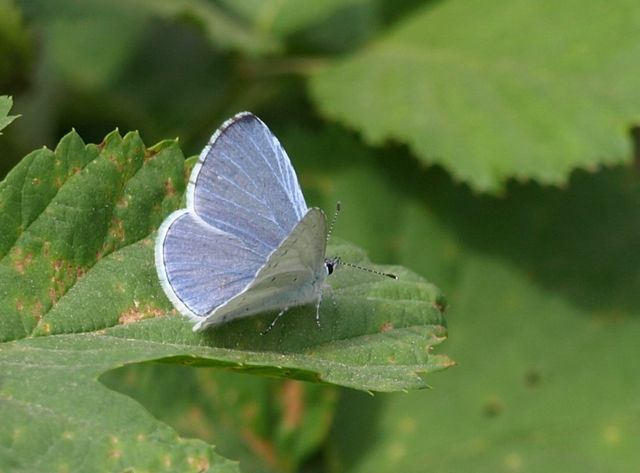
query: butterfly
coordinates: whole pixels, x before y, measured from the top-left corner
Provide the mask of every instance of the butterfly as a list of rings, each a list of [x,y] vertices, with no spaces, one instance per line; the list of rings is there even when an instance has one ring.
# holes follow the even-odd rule
[[[155,246],[155,259],[158,276],[164,291],[178,311],[193,320],[195,332],[233,320],[273,310],[281,310],[270,326],[289,308],[316,302],[316,320],[319,326],[319,310],[326,279],[340,264],[339,258],[325,257],[328,229],[326,216],[321,209],[307,207],[291,162],[281,144],[264,123],[252,113],[242,112],[226,121],[213,135],[201,154],[191,174],[186,193],[186,207],[169,215],[159,229]]]

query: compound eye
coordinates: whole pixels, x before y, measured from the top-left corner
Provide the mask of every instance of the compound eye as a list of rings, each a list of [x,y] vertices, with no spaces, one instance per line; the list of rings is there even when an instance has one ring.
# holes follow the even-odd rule
[[[331,262],[326,262],[325,265],[327,270],[327,274],[330,275],[333,273],[334,269],[334,264]]]

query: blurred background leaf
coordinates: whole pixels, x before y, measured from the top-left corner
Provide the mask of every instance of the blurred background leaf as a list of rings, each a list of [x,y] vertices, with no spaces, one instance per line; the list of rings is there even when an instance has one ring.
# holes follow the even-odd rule
[[[6,173],[22,156],[45,145],[52,147],[73,127],[89,142],[98,142],[116,126],[125,131],[137,129],[148,144],[177,136],[186,154],[196,154],[222,120],[243,109],[254,111],[269,124],[290,153],[309,203],[331,210],[339,198],[344,205],[334,233],[366,248],[373,262],[403,265],[442,287],[450,302],[448,351],[460,366],[428,378],[434,389],[405,395],[368,395],[304,385],[302,397],[314,405],[291,435],[302,437],[296,445],[283,432],[282,381],[163,365],[127,367],[102,377],[109,386],[132,396],[181,434],[216,443],[222,455],[240,460],[243,471],[355,472],[360,471],[631,471],[640,463],[637,442],[640,413],[638,351],[640,303],[638,185],[637,149],[629,132],[639,117],[638,68],[640,5],[626,0],[619,2],[361,0],[305,2],[285,1],[73,1],[0,0],[0,93],[14,96],[13,113],[23,115],[0,137],[0,172]],[[255,418],[241,417],[253,400],[257,404]],[[251,441],[243,430],[249,424],[256,434]]]
[[[451,0],[425,7],[367,48],[312,75],[311,90],[316,104],[323,113],[361,132],[367,142],[378,144],[390,139],[408,144],[416,156],[427,162],[441,164],[455,176],[480,191],[498,191],[508,178],[534,179],[546,184],[563,184],[572,170],[628,161],[632,152],[627,131],[640,106],[640,95],[634,79],[640,72],[635,59],[640,51],[640,36],[627,32],[640,30],[640,17],[636,3],[631,0],[612,4],[578,1],[561,2],[520,0],[466,1]]]

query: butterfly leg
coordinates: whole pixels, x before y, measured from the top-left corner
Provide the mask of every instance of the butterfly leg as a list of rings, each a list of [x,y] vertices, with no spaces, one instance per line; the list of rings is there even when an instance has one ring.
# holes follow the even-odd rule
[[[321,327],[320,320],[320,307],[322,300],[322,291],[321,291],[318,297],[316,304],[316,323],[319,329]]]
[[[260,335],[264,335],[270,331],[275,325],[277,321],[289,308],[290,307],[285,307],[279,312],[270,324],[265,330],[260,333]]]

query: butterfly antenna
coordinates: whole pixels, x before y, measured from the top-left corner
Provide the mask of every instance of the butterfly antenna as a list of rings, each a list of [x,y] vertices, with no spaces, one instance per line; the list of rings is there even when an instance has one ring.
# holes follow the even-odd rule
[[[397,280],[399,279],[398,276],[392,273],[387,273],[379,271],[369,268],[363,267],[352,263],[344,262],[338,257],[331,259],[327,260],[326,264],[328,264],[329,270],[330,275],[338,265],[342,265],[374,274],[391,278]],[[337,200],[335,211],[331,221],[329,227],[327,234],[327,243],[329,240],[331,235],[336,221],[339,214],[341,210],[341,202]]]
[[[346,262],[340,262],[341,265],[364,271],[374,274],[391,278],[397,280],[399,279],[398,276],[392,273],[387,273],[364,267],[354,264]]]
[[[335,223],[339,214],[341,210],[341,202],[337,200],[336,207],[336,208],[328,229],[326,240],[328,242],[332,233]]]

